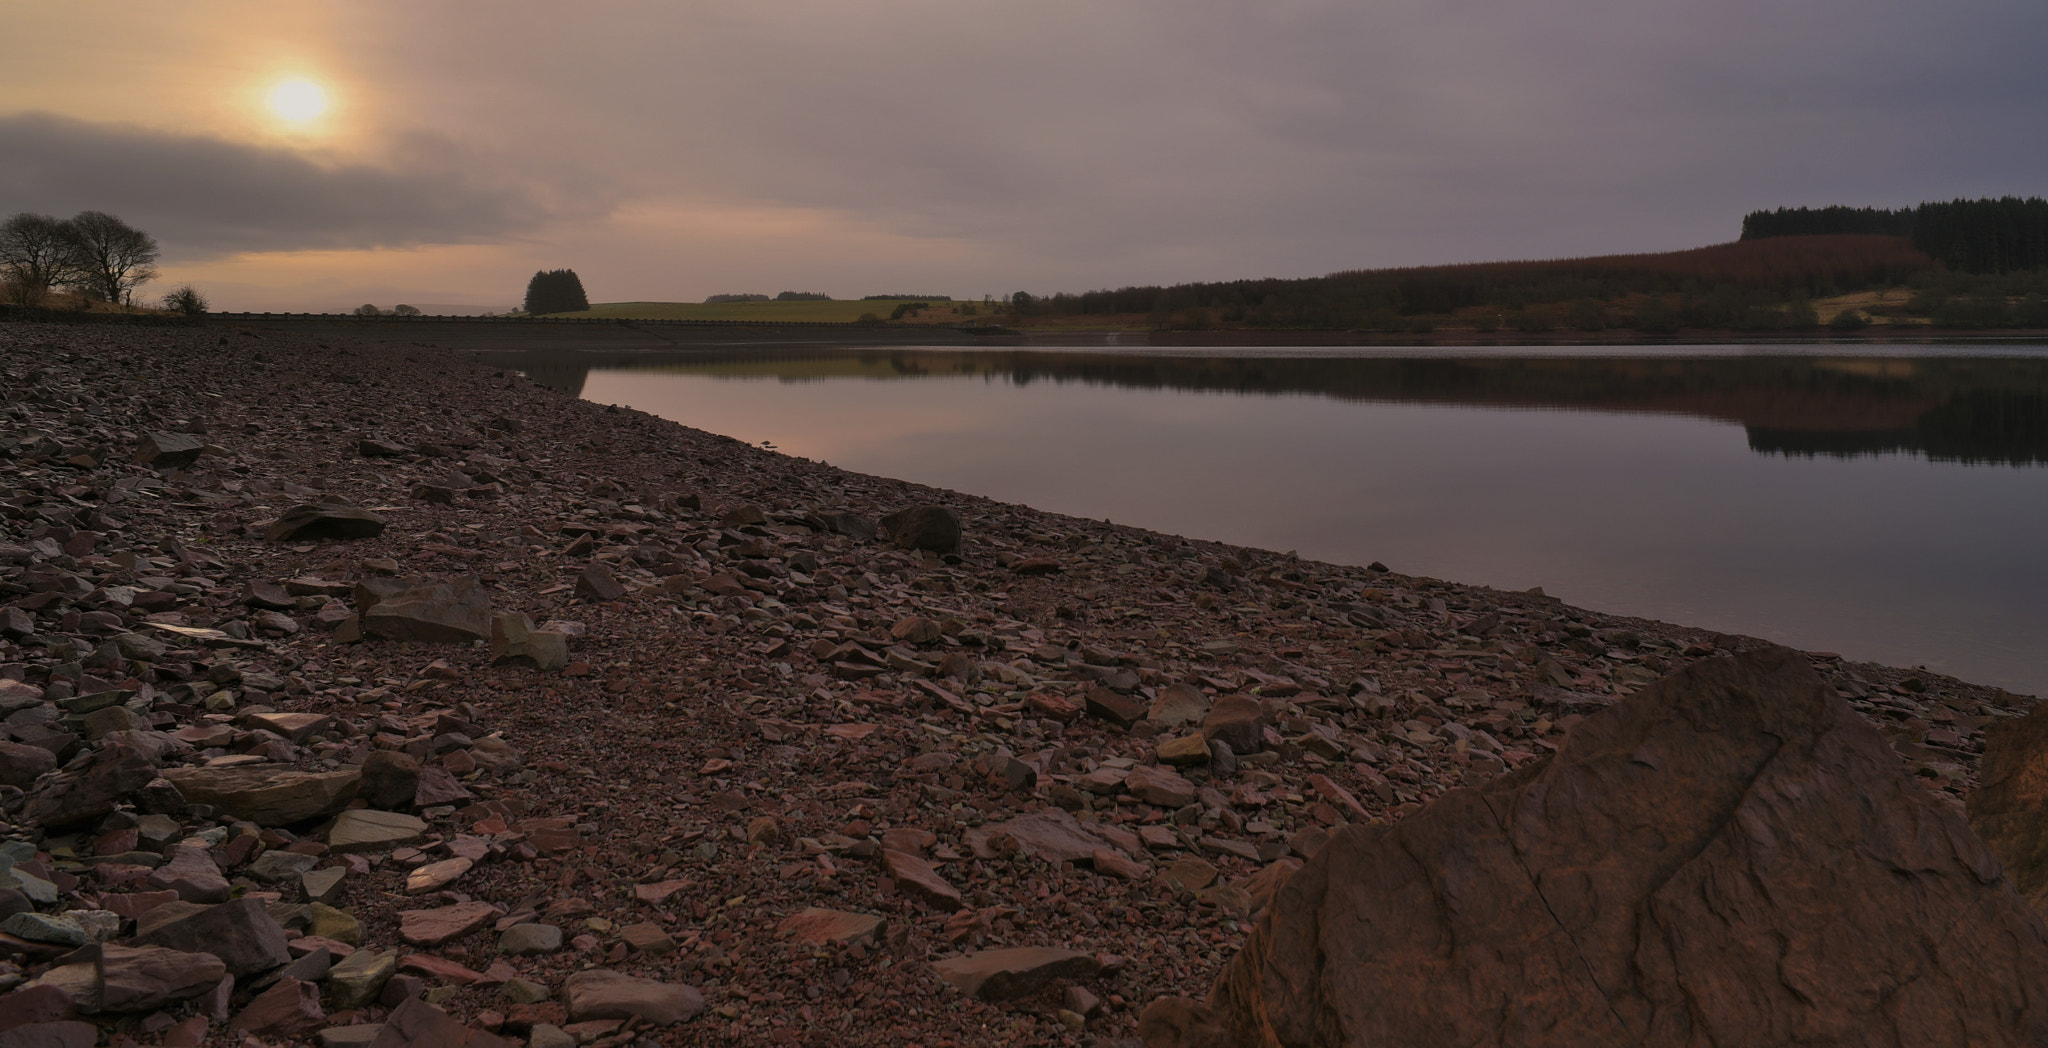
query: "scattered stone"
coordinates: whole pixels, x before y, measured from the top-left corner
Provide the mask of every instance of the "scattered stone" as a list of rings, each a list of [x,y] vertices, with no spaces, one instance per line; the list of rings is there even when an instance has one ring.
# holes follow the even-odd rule
[[[1200,724],[1208,714],[1211,704],[1208,696],[1198,688],[1186,683],[1177,683],[1162,689],[1147,711],[1147,719],[1164,727],[1175,727]]]
[[[620,934],[624,942],[636,952],[656,955],[669,953],[675,949],[676,943],[659,924],[652,922],[641,922],[622,928]]]
[[[426,864],[416,868],[408,874],[405,889],[407,894],[414,895],[441,890],[459,879],[475,865],[469,858],[457,857],[437,862]]]
[[[397,971],[397,950],[382,951],[358,950],[329,970],[328,980],[335,1007],[342,1010],[358,1009],[376,1001],[385,984]]]
[[[301,876],[302,891],[309,902],[331,905],[339,899],[347,868],[338,866],[306,871]]]
[[[587,602],[598,603],[618,600],[626,596],[626,589],[604,564],[593,562],[585,567],[579,574],[574,587],[578,598]]]
[[[229,896],[229,883],[215,863],[208,849],[194,845],[175,845],[166,850],[167,861],[148,875],[147,883],[153,887],[176,892],[180,899],[188,902],[209,903],[226,902]]]
[[[553,953],[561,949],[563,944],[563,932],[559,927],[547,924],[530,923],[516,925],[506,930],[500,937],[499,952],[509,955],[518,956]]]
[[[89,938],[85,930],[77,921],[64,916],[46,915],[30,911],[14,913],[0,923],[0,932],[33,942],[73,947],[85,945]]]
[[[1196,787],[1185,778],[1165,768],[1140,765],[1131,769],[1123,781],[1124,789],[1145,803],[1169,809],[1178,809],[1193,803],[1196,797]]]
[[[145,435],[138,445],[131,461],[160,470],[172,470],[185,468],[194,464],[203,452],[206,445],[199,438],[188,434],[154,431]]]

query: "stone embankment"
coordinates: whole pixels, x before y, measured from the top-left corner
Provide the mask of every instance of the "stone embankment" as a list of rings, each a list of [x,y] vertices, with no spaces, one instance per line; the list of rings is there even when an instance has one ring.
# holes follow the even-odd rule
[[[1504,592],[1181,539],[855,474],[561,395],[441,351],[301,339],[224,327],[120,330],[0,324],[0,1036],[7,1044],[534,1044],[1130,1044],[1156,998],[1204,996],[1291,876],[1347,826],[1386,832],[1449,789],[1547,769],[1574,725],[1668,674],[1758,642],[1576,609],[1537,593]],[[1958,823],[1988,725],[2024,713],[2032,701],[1937,676],[1803,655],[1823,692],[1876,726],[1934,809]]]

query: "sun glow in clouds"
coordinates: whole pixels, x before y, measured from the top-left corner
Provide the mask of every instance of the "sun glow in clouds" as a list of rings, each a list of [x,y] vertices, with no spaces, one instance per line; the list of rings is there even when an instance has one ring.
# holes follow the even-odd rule
[[[320,85],[306,79],[293,79],[281,82],[274,87],[269,96],[269,108],[280,118],[292,124],[305,124],[317,118],[327,110],[329,104],[326,92]]]

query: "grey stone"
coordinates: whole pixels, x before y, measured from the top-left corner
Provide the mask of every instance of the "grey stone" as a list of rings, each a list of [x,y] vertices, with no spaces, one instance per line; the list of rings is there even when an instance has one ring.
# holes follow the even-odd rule
[[[510,955],[526,955],[551,953],[560,949],[563,942],[563,932],[558,926],[544,924],[519,924],[505,931],[499,940],[499,952]]]

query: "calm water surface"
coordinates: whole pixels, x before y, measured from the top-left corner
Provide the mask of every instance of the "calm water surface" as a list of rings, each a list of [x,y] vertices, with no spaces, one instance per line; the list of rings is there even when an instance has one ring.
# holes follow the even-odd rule
[[[1326,352],[809,350],[522,362],[531,374],[584,395],[837,465],[1082,516],[1356,564],[1379,560],[1399,571],[1503,588],[1539,587],[1576,605],[1747,634],[1894,664],[1917,665],[2026,693],[2048,693],[2048,348],[1890,350],[1829,357],[1827,347],[1716,352],[1685,348],[1684,356],[1578,355],[1548,351],[1480,356]]]

